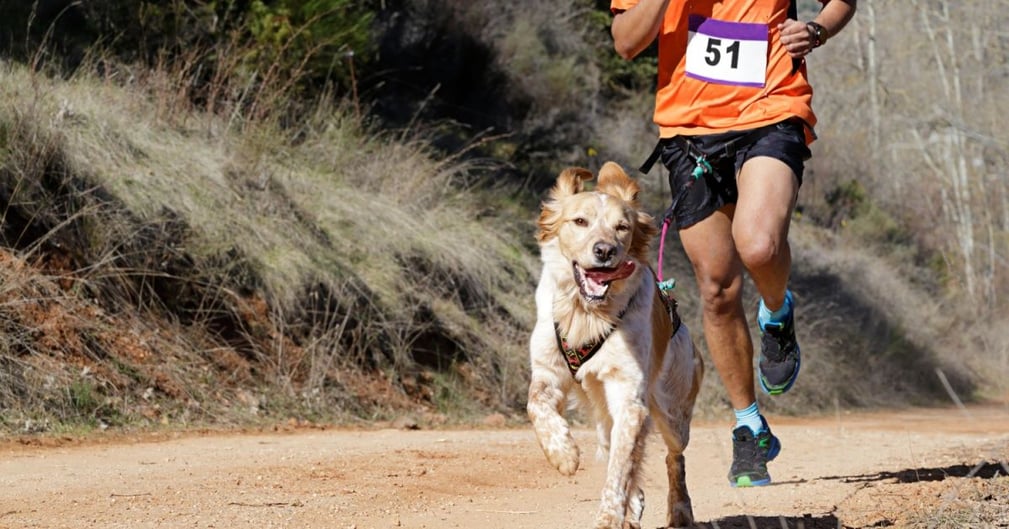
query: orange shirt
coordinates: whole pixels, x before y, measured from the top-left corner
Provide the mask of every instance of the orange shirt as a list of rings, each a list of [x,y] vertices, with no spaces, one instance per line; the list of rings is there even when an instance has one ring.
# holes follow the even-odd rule
[[[668,6],[658,40],[658,86],[653,120],[659,125],[661,137],[716,133],[731,130],[746,130],[774,123],[790,117],[800,117],[811,127],[817,122],[811,106],[813,91],[807,79],[805,62],[796,69],[791,58],[780,41],[777,26],[787,19],[789,0],[672,0]],[[613,12],[631,9],[639,0],[610,0]],[[812,141],[812,135],[807,132],[807,141]]]

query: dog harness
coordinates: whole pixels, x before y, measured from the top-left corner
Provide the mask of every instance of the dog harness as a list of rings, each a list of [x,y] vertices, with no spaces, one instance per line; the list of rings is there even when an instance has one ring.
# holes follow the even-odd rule
[[[560,335],[559,323],[555,322],[555,337],[559,348],[567,364],[572,376],[575,376],[579,368],[596,354],[610,334],[612,333],[612,329],[606,333],[598,340],[584,345],[576,349],[570,347],[565,338]]]
[[[616,325],[604,334],[597,341],[587,343],[577,348],[572,348],[565,338],[561,334],[558,321],[554,325],[557,345],[568,366],[573,378],[581,366],[595,355],[616,327]],[[673,331],[670,336],[675,335],[681,325],[681,321],[678,315],[676,300],[657,284],[659,290],[660,298],[665,306],[673,324]],[[627,306],[618,316],[618,323],[634,301],[633,297]]]

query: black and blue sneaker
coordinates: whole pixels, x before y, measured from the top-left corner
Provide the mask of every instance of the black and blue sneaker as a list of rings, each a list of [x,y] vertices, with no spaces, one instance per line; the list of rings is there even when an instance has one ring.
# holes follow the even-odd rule
[[[801,362],[801,352],[795,336],[794,323],[794,300],[790,291],[786,291],[785,304],[788,310],[784,318],[777,322],[762,322],[758,313],[758,325],[761,336],[761,353],[758,365],[758,380],[763,391],[770,395],[779,395],[784,393],[792,387],[799,373]]]
[[[767,485],[771,483],[771,478],[767,469],[767,463],[775,458],[780,451],[781,445],[777,437],[773,435],[762,416],[763,429],[755,435],[747,425],[739,426],[733,430],[733,461],[728,476],[730,483],[733,487],[750,487]]]

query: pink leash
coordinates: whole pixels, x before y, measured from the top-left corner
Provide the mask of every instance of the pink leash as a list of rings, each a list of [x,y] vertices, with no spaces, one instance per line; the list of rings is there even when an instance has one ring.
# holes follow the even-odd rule
[[[675,279],[663,280],[663,264],[664,244],[670,222],[670,217],[667,215],[664,220],[661,231],[659,248],[658,251],[658,260],[656,273],[658,282],[658,286],[662,291],[667,293],[675,288]]]

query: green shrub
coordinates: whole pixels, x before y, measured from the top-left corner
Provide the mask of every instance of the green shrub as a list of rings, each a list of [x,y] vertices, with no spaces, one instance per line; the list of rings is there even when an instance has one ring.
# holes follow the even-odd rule
[[[319,89],[332,82],[347,91],[354,83],[353,69],[354,62],[363,63],[372,55],[373,47],[370,31],[374,16],[358,2],[347,0],[282,0],[278,2],[266,2],[255,0],[250,5],[246,26],[251,36],[251,44],[249,58],[254,66],[267,75],[289,76],[298,81],[302,89]]]

